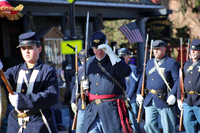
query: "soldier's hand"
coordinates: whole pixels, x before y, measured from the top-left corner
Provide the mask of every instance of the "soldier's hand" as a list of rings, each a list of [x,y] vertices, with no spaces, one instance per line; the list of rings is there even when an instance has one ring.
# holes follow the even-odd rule
[[[81,83],[82,88],[83,86],[83,90],[85,90],[89,89],[89,81],[88,80],[83,80]]]
[[[168,105],[173,105],[176,101],[176,97],[174,95],[170,95],[167,100]]]
[[[77,111],[77,105],[75,103],[71,103],[71,107],[73,112],[76,113]]]
[[[121,61],[121,59],[112,51],[111,47],[107,44],[102,44],[98,46],[98,49],[102,49],[109,57],[112,64],[112,66],[116,64],[116,63]]]
[[[183,110],[183,104],[181,100],[179,98],[177,101],[179,110]]]
[[[139,104],[140,106],[142,104],[144,99],[142,95],[141,94],[137,94],[136,99],[136,100]]]
[[[0,70],[2,70],[3,66],[2,62],[1,61],[0,59]]]
[[[17,108],[18,104],[18,93],[14,92],[14,95],[11,95],[9,92],[9,100],[13,107]]]

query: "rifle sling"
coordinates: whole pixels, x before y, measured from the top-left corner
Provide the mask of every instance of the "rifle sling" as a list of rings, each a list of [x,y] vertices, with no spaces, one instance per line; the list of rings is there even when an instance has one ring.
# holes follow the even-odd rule
[[[123,96],[124,94],[123,99],[125,99],[125,102],[128,109],[132,114],[135,118],[137,121],[137,118],[135,114],[133,113],[131,105],[129,101],[126,96],[125,90],[115,78],[107,72],[105,68],[98,62],[97,65],[98,63],[98,65],[106,75],[110,77],[119,87],[123,92]]]

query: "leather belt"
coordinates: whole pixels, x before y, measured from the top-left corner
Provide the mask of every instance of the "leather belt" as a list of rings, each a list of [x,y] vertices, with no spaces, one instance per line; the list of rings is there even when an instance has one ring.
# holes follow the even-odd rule
[[[32,110],[30,111],[29,111],[25,113],[27,116],[31,116],[39,113],[39,110],[33,110],[35,111]],[[18,118],[18,114],[20,114],[14,109],[12,113],[12,115],[14,118]]]
[[[166,93],[166,91],[164,90],[159,90],[149,89],[147,88],[150,93],[155,94],[159,94]]]
[[[194,91],[188,90],[186,87],[186,94],[190,94],[191,95],[195,94],[200,95],[200,91]]]

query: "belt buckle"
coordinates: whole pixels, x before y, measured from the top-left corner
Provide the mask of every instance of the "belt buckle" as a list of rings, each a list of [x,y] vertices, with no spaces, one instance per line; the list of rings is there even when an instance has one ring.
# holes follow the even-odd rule
[[[102,104],[102,100],[100,99],[95,99],[95,102],[98,106],[101,102]]]
[[[192,95],[194,94],[194,91],[189,91],[189,94]]]
[[[18,113],[17,117],[18,115],[18,118],[23,118],[27,117],[27,114],[25,113]]]
[[[157,93],[156,92],[156,90],[152,89],[150,92],[153,94]]]

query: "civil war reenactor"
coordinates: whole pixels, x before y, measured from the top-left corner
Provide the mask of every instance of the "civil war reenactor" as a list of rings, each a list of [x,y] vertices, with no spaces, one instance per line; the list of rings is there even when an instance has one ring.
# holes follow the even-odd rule
[[[200,131],[200,98],[200,41],[199,39],[195,39],[191,42],[190,53],[191,58],[189,60],[185,62],[183,67],[184,87],[184,91],[185,93],[183,94],[184,98],[184,100],[182,104],[181,97],[181,91],[180,87],[178,90],[177,97],[178,101],[177,99],[178,106],[180,110],[184,110],[183,113],[183,122],[185,129],[186,132],[189,133],[196,133],[199,131]]]
[[[82,100],[84,100],[84,99],[81,98],[81,89],[80,87],[83,76],[84,69],[83,65],[84,63],[85,53],[85,49],[83,49],[79,52],[78,57],[78,58],[82,65],[78,67],[78,89],[76,93],[76,83],[73,87],[73,89],[71,99],[71,107],[74,113],[78,113],[77,115],[76,126],[76,133],[81,133],[81,129],[84,121],[84,117],[85,109],[82,108],[82,104]],[[90,54],[88,50],[87,52],[87,58],[91,57],[90,56]],[[86,102],[85,100],[84,102],[83,104],[87,104],[85,102]],[[76,102],[76,98],[77,98],[77,105]],[[77,92],[78,94],[78,95],[76,94]],[[78,97],[76,97],[77,95]],[[78,109],[78,112],[77,111]]]
[[[83,90],[87,90],[88,97],[90,102],[87,106],[85,110],[84,123],[82,129],[83,133],[123,133],[121,132],[128,133],[132,133],[133,131],[132,127],[130,126],[128,116],[127,118],[128,112],[125,106],[123,93],[125,86],[124,78],[130,75],[131,71],[129,65],[125,63],[125,61],[119,58],[112,50],[108,44],[105,34],[99,31],[94,32],[91,38],[91,45],[93,49],[95,55],[89,58],[86,62],[86,70],[87,80],[82,81]]]
[[[9,115],[8,120],[8,125],[7,132],[10,133],[22,132],[25,133],[46,133],[50,132],[55,133],[57,132],[57,128],[55,120],[54,113],[52,107],[54,105],[58,102],[59,98],[59,91],[58,82],[55,70],[50,66],[44,64],[39,57],[40,52],[42,51],[42,47],[39,39],[35,32],[30,32],[19,35],[19,44],[16,48],[20,48],[21,53],[23,58],[25,62],[23,63],[7,69],[5,75],[11,86],[14,92],[14,95],[9,94],[9,100],[11,104],[12,104],[14,108]],[[0,83],[2,86],[3,82],[0,78]]]
[[[165,44],[164,41],[160,40],[155,40],[152,45],[155,58],[152,59],[147,62],[145,75],[146,73],[146,87],[147,91],[144,91],[147,93],[145,98],[141,95],[141,91],[142,79],[140,79],[138,87],[137,95],[136,99],[140,105],[141,104],[143,103],[145,111],[145,124],[144,128],[147,133],[159,133],[160,131],[158,127],[158,116],[160,113],[161,119],[161,123],[163,130],[164,133],[175,133],[176,131],[176,118],[175,120],[176,97],[178,85],[179,77],[179,69],[180,67],[178,63],[171,58],[169,57],[165,54],[166,50]]]
[[[136,118],[138,115],[138,109],[139,109],[136,103],[136,94],[138,86],[139,76],[140,78],[140,73],[138,67],[132,64],[130,64],[130,55],[131,57],[129,50],[125,48],[122,48],[118,50],[118,55],[121,59],[123,57],[126,63],[129,64],[130,67],[132,71],[130,75],[125,78],[127,98],[128,98],[131,104],[132,110],[134,114],[132,114],[129,110],[129,117],[132,123],[132,128],[137,132],[135,133],[140,133],[140,126],[137,122]]]

